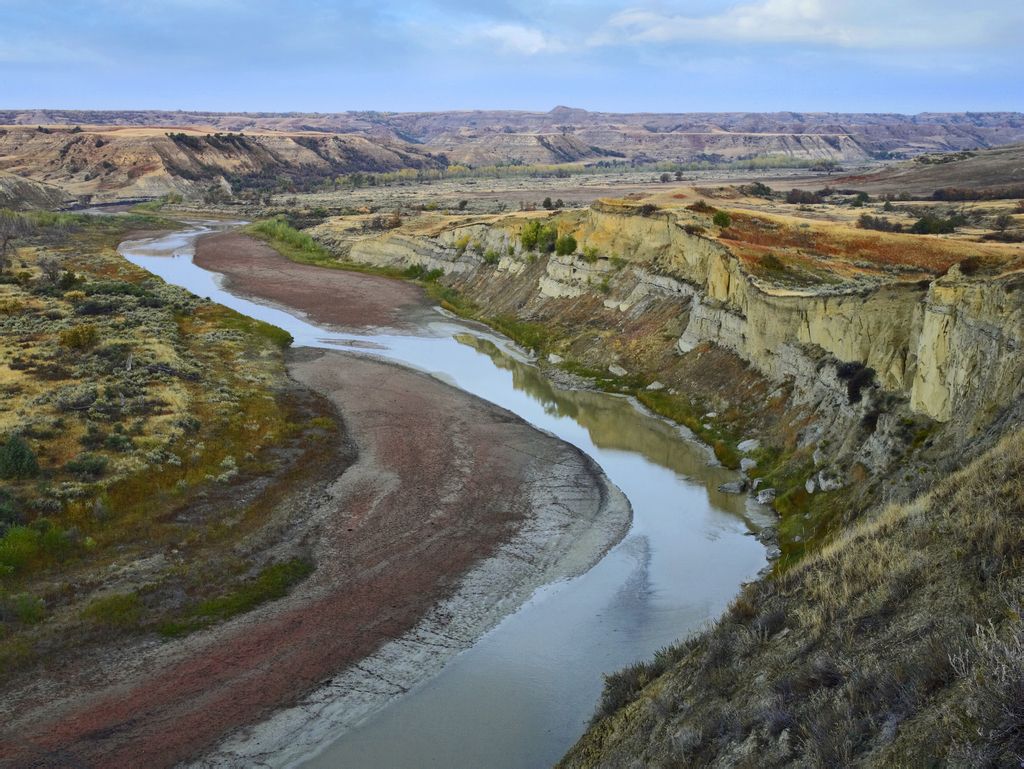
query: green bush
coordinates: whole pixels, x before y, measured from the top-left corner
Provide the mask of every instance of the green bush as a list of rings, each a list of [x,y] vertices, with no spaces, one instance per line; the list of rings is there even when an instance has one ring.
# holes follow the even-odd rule
[[[35,455],[24,439],[16,435],[10,435],[7,440],[0,448],[0,478],[10,480],[31,478],[38,474],[38,465]]]
[[[133,593],[126,594],[116,594],[94,600],[90,605],[83,610],[82,617],[97,624],[112,627],[122,628],[131,627],[138,624],[142,613],[142,604],[137,595]]]
[[[545,253],[554,252],[558,238],[556,226],[552,225],[543,225],[538,221],[531,221],[525,225],[520,237],[524,251],[532,251],[536,250]]]
[[[312,573],[314,567],[312,563],[303,559],[296,558],[284,562],[273,564],[265,568],[251,581],[224,595],[208,599],[190,608],[181,619],[165,623],[160,628],[161,634],[169,636],[181,635],[214,622],[221,621],[250,610],[261,603],[283,597],[289,589]]]
[[[492,249],[488,249],[483,256],[483,260],[485,264],[490,265],[497,265],[500,260],[500,256],[496,250]]]
[[[45,617],[45,604],[42,599],[27,593],[9,596],[4,602],[9,610],[21,624],[36,624]]]
[[[79,455],[74,459],[66,463],[65,468],[66,470],[84,480],[95,480],[103,475],[107,466],[107,458],[103,456],[89,453],[84,453]]]
[[[557,238],[555,246],[555,250],[558,255],[567,255],[575,253],[577,246],[577,240],[570,234],[568,234]]]
[[[0,573],[16,573],[22,570],[40,554],[40,535],[37,530],[24,526],[13,526],[8,529],[0,539]]]
[[[725,228],[730,226],[732,222],[730,215],[727,212],[719,210],[713,216],[713,221],[714,225],[721,228]]]

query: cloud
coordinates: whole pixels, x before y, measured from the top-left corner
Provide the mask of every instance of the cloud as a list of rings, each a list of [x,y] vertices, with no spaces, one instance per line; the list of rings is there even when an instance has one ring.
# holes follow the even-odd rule
[[[554,40],[538,29],[514,23],[488,23],[476,25],[470,28],[468,37],[473,41],[480,42],[496,43],[505,53],[531,56],[541,54],[563,53],[566,49],[564,45]]]
[[[1006,24],[1020,28],[1022,22],[1021,13],[1010,6],[1000,9],[997,2],[987,10],[967,5],[956,7],[938,0],[930,3],[910,2],[893,3],[886,0],[863,0],[857,3],[846,0],[753,0],[731,6],[722,11],[701,16],[640,7],[627,9],[613,15],[591,39],[591,45],[612,45],[624,43],[668,43],[694,41],[717,41],[743,43],[786,43],[859,49],[964,47],[984,44],[1006,38]]]

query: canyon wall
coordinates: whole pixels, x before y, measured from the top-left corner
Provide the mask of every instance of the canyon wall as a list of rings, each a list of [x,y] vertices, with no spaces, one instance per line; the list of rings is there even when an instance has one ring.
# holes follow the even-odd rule
[[[597,291],[613,269],[610,257],[628,262],[636,279],[626,296],[611,295],[604,303],[625,312],[650,291],[689,297],[689,313],[677,344],[682,353],[709,342],[731,350],[772,380],[794,379],[798,390],[809,390],[821,379],[823,359],[872,368],[880,390],[907,398],[912,411],[941,422],[957,421],[968,432],[981,429],[996,412],[1021,396],[1024,356],[1024,279],[1020,275],[980,278],[964,277],[957,268],[927,285],[894,283],[871,289],[785,291],[766,286],[742,270],[739,262],[722,243],[685,232],[675,214],[635,215],[606,202],[581,213],[553,218],[562,233],[572,232],[582,249],[593,249],[602,257],[591,263],[578,255],[550,257],[535,290],[546,297],[566,299]],[[462,273],[482,268],[481,254],[489,250],[501,255],[495,279],[520,273],[528,257],[517,243],[524,218],[508,217],[492,223],[455,226],[431,237],[397,234],[356,242],[349,257],[354,260],[383,265],[422,265],[426,268]],[[468,238],[471,245],[460,250],[456,244]]]

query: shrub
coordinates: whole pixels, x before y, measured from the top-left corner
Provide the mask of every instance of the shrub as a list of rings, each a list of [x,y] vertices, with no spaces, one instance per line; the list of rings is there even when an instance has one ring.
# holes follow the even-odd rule
[[[575,253],[577,246],[577,240],[570,234],[568,234],[557,238],[555,246],[555,250],[558,255],[567,255]]]
[[[24,523],[24,518],[22,514],[20,505],[17,499],[13,497],[3,489],[0,489],[0,531],[4,530],[7,526]]]
[[[37,530],[24,526],[11,526],[0,539],[0,574],[7,573],[15,573],[22,570],[40,554],[40,535]]]
[[[694,203],[687,206],[687,209],[698,213],[711,214],[717,212],[717,209],[711,206],[705,200],[699,200]]]
[[[760,257],[759,262],[762,268],[771,272],[780,272],[785,271],[785,265],[776,255],[769,253]]]
[[[104,456],[87,453],[82,453],[74,459],[66,463],[65,468],[66,470],[84,480],[95,480],[103,475],[107,466],[107,460]]]
[[[740,185],[739,192],[744,195],[769,199],[772,197],[772,189],[763,183],[758,181],[747,185]]]
[[[791,189],[786,195],[785,202],[789,204],[798,204],[802,205],[817,204],[821,203],[822,199],[820,195],[814,192],[796,189]]]
[[[839,379],[846,382],[848,391],[848,403],[853,404],[861,401],[863,388],[870,386],[874,381],[876,373],[873,368],[868,367],[858,362],[844,362],[837,367],[837,375]]]
[[[0,477],[8,480],[32,478],[38,473],[38,464],[34,453],[25,440],[17,435],[10,435],[4,444],[0,448]]]
[[[897,222],[893,222],[883,217],[876,217],[865,213],[860,216],[858,220],[858,228],[889,232],[902,232],[903,228],[901,224]]]
[[[967,223],[966,217],[961,214],[953,214],[945,218],[932,214],[925,214],[912,226],[910,231],[915,234],[947,234],[955,232],[957,228]]]
[[[132,627],[138,623],[142,613],[142,604],[137,595],[133,593],[126,594],[116,594],[94,600],[90,605],[83,610],[82,617],[95,623],[101,625],[120,628]]]
[[[500,256],[496,250],[492,249],[488,249],[483,256],[483,260],[485,264],[490,265],[497,265],[500,260]]]
[[[468,235],[464,235],[455,240],[454,245],[457,255],[461,256],[465,253],[470,243],[470,238]]]
[[[79,324],[67,329],[62,330],[59,335],[59,340],[61,345],[70,349],[79,350],[86,349],[95,345],[99,337],[99,332],[96,326],[91,324]]]
[[[582,259],[589,264],[593,264],[596,263],[599,257],[599,252],[595,247],[590,246],[582,248]]]
[[[729,227],[732,222],[730,215],[724,211],[717,211],[713,216],[713,222],[717,227],[724,228]]]

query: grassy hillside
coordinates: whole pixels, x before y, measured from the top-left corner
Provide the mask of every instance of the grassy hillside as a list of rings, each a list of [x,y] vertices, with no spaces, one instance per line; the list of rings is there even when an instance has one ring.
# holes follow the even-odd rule
[[[563,767],[643,766],[847,766],[863,762],[877,766],[1018,766],[1024,755],[1024,432],[1017,431],[919,500],[881,510],[787,572],[748,587],[715,627],[646,663],[610,677],[595,725],[563,761]]]
[[[301,545],[261,535],[276,507],[293,486],[315,474],[306,457],[323,451],[324,441],[336,429],[331,410],[289,382],[284,367],[283,349],[291,341],[287,334],[163,283],[122,259],[113,247],[131,231],[175,226],[152,216],[95,217],[40,213],[23,216],[29,226],[14,248],[13,270],[0,274],[0,593],[0,683],[6,684],[38,664],[72,664],[92,648],[131,636],[173,636],[210,624],[280,594],[311,569]]]

